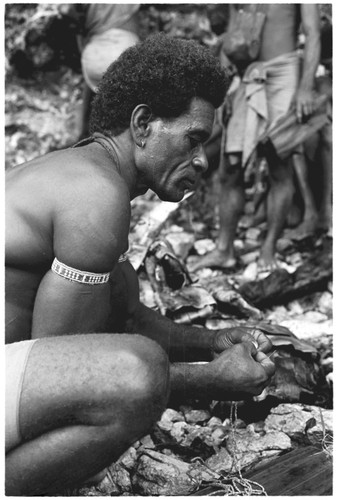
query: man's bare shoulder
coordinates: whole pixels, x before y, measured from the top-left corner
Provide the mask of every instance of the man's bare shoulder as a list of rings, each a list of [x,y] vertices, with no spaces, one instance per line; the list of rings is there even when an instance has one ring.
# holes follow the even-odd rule
[[[50,185],[54,187],[55,201],[59,210],[70,208],[75,208],[84,205],[87,209],[90,204],[92,210],[104,211],[117,206],[127,208],[130,204],[130,198],[127,186],[114,164],[92,154],[86,154],[80,149],[70,149],[55,152],[42,158],[42,167],[40,174],[46,176]],[[50,193],[52,197],[53,189]]]
[[[130,220],[130,196],[126,184],[114,167],[96,162],[91,159],[84,159],[80,155],[64,153],[64,159],[69,161],[61,171],[62,176],[58,181],[62,187],[55,202],[54,221],[54,245],[56,254],[62,258],[63,254],[75,253],[73,248],[77,248],[76,254],[83,265],[89,264],[89,259],[93,270],[109,269],[113,263],[127,248],[127,242]]]

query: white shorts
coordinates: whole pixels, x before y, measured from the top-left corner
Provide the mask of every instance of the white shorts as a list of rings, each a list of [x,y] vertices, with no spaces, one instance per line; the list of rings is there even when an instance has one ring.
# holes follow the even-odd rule
[[[18,445],[22,440],[19,427],[19,410],[22,387],[25,371],[30,352],[35,343],[38,339],[33,340],[28,340],[5,345],[6,371],[5,413],[5,445],[6,453]]]

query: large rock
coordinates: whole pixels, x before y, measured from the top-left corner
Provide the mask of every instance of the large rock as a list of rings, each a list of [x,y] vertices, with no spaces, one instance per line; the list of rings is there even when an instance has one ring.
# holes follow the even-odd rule
[[[103,481],[98,487],[100,491],[111,494],[122,493],[127,492],[132,493],[132,488],[130,476],[130,471],[135,467],[137,459],[137,452],[134,447],[130,447],[118,460],[116,463],[114,463],[109,467],[107,476]]]
[[[226,447],[229,452],[241,468],[244,468],[254,463],[258,462],[261,458],[273,456],[292,448],[291,439],[284,432],[278,431],[270,431],[263,435],[254,432],[252,428],[250,427],[246,429],[236,433],[235,436],[231,435],[227,440]]]
[[[142,495],[187,495],[195,490],[197,485],[202,481],[209,481],[219,479],[219,475],[210,471],[204,466],[196,463],[190,464],[183,461],[174,456],[169,456],[152,450],[148,450],[139,457],[137,469],[132,476],[132,484],[134,493]]]
[[[208,410],[198,409],[192,409],[190,410],[185,412],[184,414],[186,422],[193,424],[202,423],[208,421],[211,417],[211,416]]]
[[[332,435],[333,431],[333,417],[332,410],[324,409],[316,406],[297,404],[282,404],[272,409],[270,414],[265,421],[265,427],[266,431],[273,431],[278,430],[284,432],[291,438],[298,441],[309,441],[315,445],[322,440],[324,435],[328,433]]]
[[[234,463],[233,458],[227,450],[226,448],[220,448],[219,452],[207,459],[205,463],[209,467],[216,472],[221,473],[228,473],[232,468]]]
[[[184,416],[179,412],[173,409],[169,408],[167,408],[162,415],[160,421],[156,424],[160,427],[159,428],[165,431],[169,431],[173,428],[173,423],[178,422],[184,422]]]

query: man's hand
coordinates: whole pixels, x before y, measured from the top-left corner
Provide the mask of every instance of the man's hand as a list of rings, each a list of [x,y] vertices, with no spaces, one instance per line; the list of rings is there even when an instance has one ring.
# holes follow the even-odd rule
[[[297,93],[296,100],[296,114],[298,122],[301,123],[312,114],[315,110],[315,94],[313,91],[304,89],[299,89]]]
[[[270,352],[273,346],[271,342],[266,335],[256,328],[252,327],[234,327],[229,329],[219,330],[216,334],[213,343],[213,352],[217,354],[237,344],[244,342],[249,342],[253,344],[257,350],[263,353],[267,353]]]
[[[272,376],[275,372],[275,364],[262,352],[257,350],[251,341],[246,341],[234,345],[221,353],[218,357],[207,365],[207,374],[209,378],[208,382],[209,392],[214,399],[224,400],[237,399],[243,399],[249,396],[260,394],[268,384]]]

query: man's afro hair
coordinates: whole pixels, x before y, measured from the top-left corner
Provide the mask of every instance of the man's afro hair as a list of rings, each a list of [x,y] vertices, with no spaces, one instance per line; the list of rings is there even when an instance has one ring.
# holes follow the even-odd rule
[[[116,61],[111,64],[105,73],[98,87],[98,92],[93,102],[90,123],[90,132],[100,132],[110,135],[118,135],[129,127],[131,115],[135,107],[139,104],[148,104],[154,116],[165,118],[176,117],[186,111],[192,98],[199,97],[209,102],[216,108],[223,102],[225,94],[228,88],[229,80],[226,72],[220,65],[219,61],[213,56],[208,48],[202,47],[198,42],[174,38],[160,33],[149,37],[144,41],[126,50]]]

